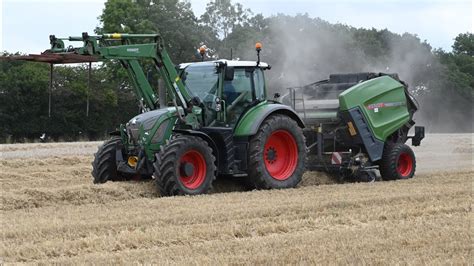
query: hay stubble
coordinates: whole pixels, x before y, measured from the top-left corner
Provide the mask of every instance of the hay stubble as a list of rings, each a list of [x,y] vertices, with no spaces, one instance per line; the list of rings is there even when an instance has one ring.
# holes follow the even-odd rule
[[[351,263],[472,263],[470,222],[472,195],[472,170],[449,171],[433,173],[423,173],[411,180],[390,182],[335,184],[317,186],[313,184],[330,183],[327,178],[316,173],[307,173],[302,186],[296,189],[246,192],[238,191],[191,197],[159,198],[150,182],[110,182],[99,186],[91,184],[90,169],[91,156],[76,155],[2,160],[0,178],[2,192],[0,209],[2,228],[1,255],[3,262],[64,263],[123,263],[134,262],[218,264],[223,263],[247,264],[262,263],[323,263],[328,262]]]

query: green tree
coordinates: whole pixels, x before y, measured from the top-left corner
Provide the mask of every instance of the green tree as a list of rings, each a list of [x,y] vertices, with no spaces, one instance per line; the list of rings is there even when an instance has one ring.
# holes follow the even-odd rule
[[[250,17],[252,13],[249,9],[244,9],[240,3],[232,4],[231,0],[215,0],[211,1],[207,4],[205,13],[201,17],[201,23],[202,23],[210,28],[218,38],[225,40],[227,37],[237,25],[242,25],[248,22]]]
[[[455,41],[452,47],[453,49],[453,53],[457,54],[461,54],[470,56],[474,56],[474,34],[469,32],[467,33],[462,33],[458,35],[455,39]]]
[[[47,117],[48,95],[48,65],[35,63],[0,61],[0,125],[0,138],[4,140],[10,138],[13,140],[21,140],[21,138],[31,138],[35,136],[39,137],[40,132],[44,129]]]
[[[136,99],[131,91],[125,88],[118,93],[109,81],[109,68],[101,66],[92,68],[91,91],[89,92],[86,66],[55,66],[53,89],[51,93],[51,117],[48,116],[49,94],[49,68],[48,64],[13,61],[0,61],[0,124],[0,142],[5,142],[8,138],[12,141],[35,140],[43,133],[55,139],[74,140],[78,138],[95,139],[102,139],[119,124],[125,122],[137,112]],[[90,109],[89,116],[86,116],[86,104],[87,94],[90,95]]]
[[[194,60],[195,50],[200,42],[211,42],[213,37],[200,25],[192,10],[189,2],[174,0],[110,0],[105,3],[105,7],[102,14],[99,18],[102,25],[96,29],[96,33],[108,33],[112,32],[131,33],[160,33],[165,40],[165,44],[173,60],[177,63]]]
[[[215,41],[210,44],[218,49],[218,53],[221,58],[228,58],[230,55],[230,50],[228,44],[227,45],[229,35],[238,27],[247,27],[251,26],[252,12],[248,9],[244,9],[240,3],[233,4],[230,0],[215,0],[209,2],[206,7],[206,11],[201,16],[200,21],[200,25],[212,32]]]

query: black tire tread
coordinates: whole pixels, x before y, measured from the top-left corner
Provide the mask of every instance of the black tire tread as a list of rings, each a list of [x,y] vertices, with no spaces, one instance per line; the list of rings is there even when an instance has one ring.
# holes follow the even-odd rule
[[[121,139],[119,136],[115,136],[110,139],[104,142],[99,148],[96,154],[94,154],[95,157],[92,163],[92,169],[93,183],[96,184],[104,183],[108,181],[117,181],[122,179],[122,178],[117,171],[117,168],[115,156],[117,146],[121,144]]]
[[[214,174],[211,178],[210,185],[198,194],[208,193],[212,188],[212,184],[216,178],[216,167],[215,163],[216,159],[212,150],[207,143],[199,137],[183,135],[175,136],[166,144],[162,146],[160,151],[155,155],[156,159],[154,165],[155,175],[155,183],[159,191],[160,195],[165,196],[183,195],[187,193],[185,192],[178,183],[178,178],[175,172],[176,162],[179,162],[178,154],[181,149],[188,146],[191,142],[199,142],[205,144],[206,148],[208,152],[209,158],[205,158],[206,162],[210,158],[212,170]]]
[[[261,125],[256,135],[251,138],[249,146],[249,157],[248,176],[246,182],[247,184],[251,184],[258,189],[270,189],[275,188],[264,176],[266,170],[263,161],[263,148],[265,140],[262,136],[267,132],[271,131],[274,126],[290,125],[290,127],[297,131],[297,134],[300,134],[302,138],[302,145],[304,150],[303,157],[299,160],[303,163],[299,163],[295,172],[298,172],[289,187],[294,187],[301,181],[305,168],[307,149],[306,151],[305,138],[302,131],[296,121],[285,115],[277,114],[268,117]]]
[[[416,159],[414,154],[411,148],[407,145],[403,143],[387,143],[384,148],[384,149],[381,161],[379,165],[380,174],[384,180],[393,180],[402,179],[398,173],[397,169],[398,157],[402,152],[408,152],[412,156],[413,162],[413,167],[412,174],[406,178],[412,178],[416,170]]]

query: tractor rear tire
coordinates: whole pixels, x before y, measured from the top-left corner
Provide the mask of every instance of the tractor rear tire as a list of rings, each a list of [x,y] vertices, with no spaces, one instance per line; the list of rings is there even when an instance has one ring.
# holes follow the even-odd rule
[[[216,179],[216,167],[215,163],[216,159],[211,148],[205,140],[194,136],[180,135],[174,137],[162,148],[160,152],[155,155],[156,159],[154,165],[155,172],[154,173],[156,186],[162,196],[187,195],[194,195],[207,193],[211,190],[213,181]]]
[[[249,159],[248,182],[250,182],[258,189],[275,189],[292,188],[299,184],[305,171],[306,152],[305,138],[302,130],[299,126],[296,121],[287,116],[278,114],[268,117],[261,125],[256,135],[251,138],[249,150]]]
[[[104,183],[108,181],[117,181],[126,179],[126,177],[121,175],[117,170],[116,157],[116,149],[122,149],[122,139],[118,136],[113,136],[112,138],[106,141],[100,146],[92,164],[93,170],[92,169],[93,183],[98,184]]]
[[[416,169],[416,161],[414,153],[411,148],[407,145],[402,143],[389,143],[384,148],[383,155],[381,161],[379,165],[380,167],[379,169],[383,180],[409,179],[413,177]]]

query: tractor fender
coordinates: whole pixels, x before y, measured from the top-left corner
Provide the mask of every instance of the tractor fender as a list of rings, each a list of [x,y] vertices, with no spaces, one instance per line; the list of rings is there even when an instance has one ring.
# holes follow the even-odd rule
[[[260,127],[264,120],[271,115],[276,114],[281,114],[289,116],[292,119],[296,121],[301,128],[305,127],[304,123],[298,115],[291,107],[278,103],[273,103],[263,102],[249,109],[239,120],[235,128],[234,135],[238,137],[255,135]]]
[[[219,150],[215,142],[209,135],[204,132],[200,131],[185,129],[175,129],[172,131],[178,133],[182,134],[195,136],[199,137],[207,142],[215,154],[216,158],[216,163],[218,167],[219,165],[219,159],[220,157]]]

